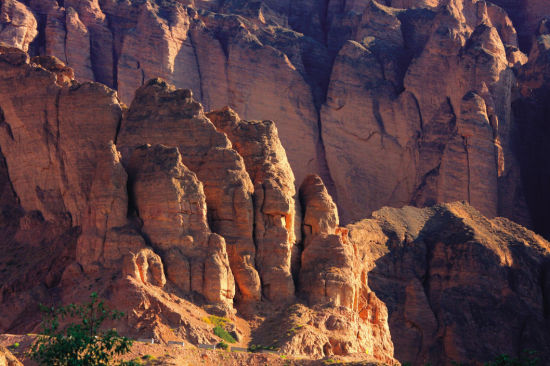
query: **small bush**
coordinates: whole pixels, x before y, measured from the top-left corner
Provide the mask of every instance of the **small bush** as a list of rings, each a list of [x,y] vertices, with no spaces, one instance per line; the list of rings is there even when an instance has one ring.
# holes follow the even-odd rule
[[[19,348],[20,344],[17,342],[16,342],[10,346],[8,347],[14,349],[15,349]]]
[[[224,342],[221,342],[217,344],[216,347],[217,348],[225,350],[227,350],[229,346],[228,345],[228,344]]]
[[[504,354],[499,356],[493,361],[485,364],[485,366],[536,366],[539,364],[539,360],[536,356],[536,351],[524,351],[519,359],[513,358],[509,356]]]
[[[229,334],[225,329],[220,326],[215,326],[213,330],[214,334],[224,340],[229,343],[235,343],[237,342],[234,337]]]

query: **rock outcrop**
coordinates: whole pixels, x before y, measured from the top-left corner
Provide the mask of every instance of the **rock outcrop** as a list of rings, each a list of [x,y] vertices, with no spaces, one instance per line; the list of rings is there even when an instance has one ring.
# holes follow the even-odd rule
[[[349,241],[347,229],[339,227],[338,212],[321,179],[313,175],[307,177],[300,187],[300,197],[305,211],[303,223],[304,240],[299,280],[300,294],[305,297],[310,306],[330,304],[329,309],[340,309],[334,312],[321,308],[306,322],[314,326],[327,340],[317,339],[314,343],[323,347],[321,355],[344,354],[355,352],[370,352],[386,357],[393,354],[393,345],[388,327],[388,315],[386,305],[370,290],[364,266],[370,264],[369,258],[357,251],[359,246]],[[312,330],[307,328],[300,331],[286,347],[292,349],[297,346],[317,348],[310,343],[316,338],[307,333]],[[379,359],[390,363],[394,361],[392,357]]]
[[[143,144],[161,144],[179,148],[182,163],[197,175],[198,179],[203,183],[208,211],[208,220],[213,231],[225,238],[232,270],[242,298],[246,301],[259,301],[261,295],[260,280],[255,265],[256,250],[253,238],[254,217],[252,200],[253,186],[247,173],[243,159],[233,148],[226,135],[218,131],[205,115],[201,105],[194,100],[190,90],[178,90],[158,78],[149,82],[137,91],[134,99],[122,122],[117,142],[125,159],[129,159],[135,148]]]
[[[422,209],[407,207],[400,209],[385,208],[374,213],[372,219],[360,221],[348,226],[349,239],[368,260],[368,283],[378,298],[387,305],[389,316],[389,327],[395,347],[395,357],[401,361],[416,364],[438,364],[487,362],[504,353],[517,358],[524,350],[535,350],[540,361],[549,359],[548,351],[549,333],[543,329],[548,326],[547,307],[548,286],[547,275],[550,256],[550,244],[541,237],[506,219],[500,218],[489,220],[465,203],[453,203]]]
[[[285,151],[279,140],[274,121],[244,121],[231,109],[227,108],[220,111],[212,112],[207,115],[215,126],[226,134],[239,154],[243,157],[246,168],[254,186],[253,200],[254,210],[254,237],[256,248],[256,263],[262,282],[262,294],[271,301],[286,302],[293,300],[295,291],[292,268],[299,262],[299,250],[297,245],[301,238],[300,224],[301,214],[299,206],[296,202],[293,173],[287,159]]]
[[[234,279],[230,269],[225,242],[222,236],[211,233],[207,221],[207,210],[203,186],[195,174],[184,166],[178,149],[157,145],[138,147],[133,153],[128,166],[130,181],[129,188],[137,215],[143,223],[142,231],[155,250],[164,258],[166,274],[169,280],[185,292],[195,292],[204,295],[207,300],[213,303],[227,303],[232,306],[235,288]],[[155,262],[154,268],[158,269],[152,273],[156,284],[162,286],[167,281],[163,279],[162,263]]]
[[[0,15],[0,41],[28,52],[30,44],[38,34],[37,27],[37,22],[33,14],[29,8],[22,3],[16,0],[6,0],[1,2]]]
[[[550,243],[498,214],[529,224],[548,235],[546,151],[550,32],[547,20],[541,22],[528,59],[507,12],[490,2],[471,0],[435,1],[265,1],[258,3],[235,1],[24,1],[0,1],[0,232],[1,236],[0,331],[31,332],[38,322],[37,302],[53,303],[80,300],[95,289],[128,315],[120,331],[168,340],[168,330],[176,328],[178,336],[193,343],[217,341],[191,302],[233,319],[236,308],[252,318],[256,332],[290,354],[314,357],[370,353],[377,361],[445,364],[485,362],[504,352],[514,356],[531,348],[548,360]],[[460,200],[468,203],[448,203],[426,208],[379,208],[383,206],[425,205]],[[536,1],[531,3],[533,17],[542,17],[548,6]],[[271,311],[282,316],[272,324],[262,316]],[[372,214],[371,218],[343,227],[339,226]]]
[[[22,366],[23,364],[15,357],[13,355],[9,350],[1,346],[0,347],[0,366]]]

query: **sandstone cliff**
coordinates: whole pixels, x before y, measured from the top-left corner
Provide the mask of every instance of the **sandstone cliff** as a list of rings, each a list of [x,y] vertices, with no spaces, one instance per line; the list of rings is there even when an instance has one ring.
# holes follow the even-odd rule
[[[123,103],[130,104],[135,90],[151,78],[161,77],[181,88],[190,88],[207,111],[230,105],[243,119],[274,119],[298,185],[309,174],[320,174],[334,197],[345,223],[364,217],[383,206],[425,205],[457,199],[467,201],[489,217],[504,216],[529,226],[545,217],[525,202],[525,188],[520,176],[522,158],[517,156],[510,137],[516,122],[511,111],[518,67],[525,63],[541,18],[550,15],[550,6],[544,1],[469,0],[303,1],[126,1],[6,1],[2,2],[2,41],[26,49],[34,55],[54,55],[74,69],[77,80],[95,80],[117,90]]]
[[[443,364],[485,362],[504,352],[516,356],[523,350],[537,350],[541,359],[548,359],[550,244],[538,235],[498,215],[533,224],[543,234],[547,228],[545,155],[549,27],[542,21],[528,59],[505,10],[485,1],[329,1],[323,11],[316,1],[258,3],[195,1],[25,1],[1,1],[0,94],[0,249],[0,331],[29,332],[38,329],[37,303],[79,302],[93,290],[128,314],[119,331],[132,336],[154,336],[164,341],[181,338],[194,344],[217,342],[200,307],[234,320],[244,314],[254,327],[250,341],[275,345],[287,354],[313,358],[368,353],[374,361]],[[466,201],[423,208],[378,208],[410,204],[420,206],[458,200]]]

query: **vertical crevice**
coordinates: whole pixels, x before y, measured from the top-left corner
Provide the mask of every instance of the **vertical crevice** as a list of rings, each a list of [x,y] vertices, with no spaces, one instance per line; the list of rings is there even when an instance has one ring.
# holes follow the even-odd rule
[[[422,133],[424,130],[424,122],[422,113],[419,102],[415,94],[411,92],[412,93],[410,93],[414,101],[418,114],[420,125],[420,129]]]
[[[189,39],[192,47],[193,49],[193,53],[196,65],[197,65],[197,70],[199,81],[199,85],[200,99],[199,99],[204,106],[205,110],[209,110],[212,106],[208,105],[211,103],[207,103],[204,99],[203,84],[203,78],[201,72],[201,68],[195,42],[190,32],[188,32]]]
[[[65,11],[63,18],[64,19],[64,23],[63,26],[65,34],[64,35],[63,45],[64,51],[65,65],[70,66],[69,64],[69,60],[67,50],[68,28],[67,30],[67,16]]]
[[[471,203],[471,172],[469,152],[468,138],[464,136],[462,136],[463,144],[466,156],[466,161],[467,167],[466,165],[467,171],[467,195],[468,203]]]

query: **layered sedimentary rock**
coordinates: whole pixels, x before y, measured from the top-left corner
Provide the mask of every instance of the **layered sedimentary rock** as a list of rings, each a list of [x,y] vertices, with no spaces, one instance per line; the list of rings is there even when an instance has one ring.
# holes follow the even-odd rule
[[[193,99],[191,90],[177,90],[172,86],[156,78],[137,91],[136,96],[122,122],[117,142],[124,157],[129,158],[136,147],[145,144],[161,144],[178,148],[181,154],[182,163],[195,173],[204,186],[204,191],[208,208],[208,217],[212,230],[225,238],[233,274],[244,300],[259,300],[261,295],[260,280],[255,265],[255,248],[253,238],[253,227],[254,221],[252,200],[253,186],[245,169],[243,158],[231,147],[231,143],[225,134],[218,131],[205,115],[201,105]]]
[[[9,0],[5,9],[21,9],[23,27],[17,27],[19,34],[25,30],[32,54],[54,55],[74,68],[77,80],[96,80],[118,90],[123,102],[129,104],[135,89],[151,78],[161,77],[181,88],[189,88],[208,111],[229,105],[244,119],[274,119],[298,184],[309,174],[320,174],[340,209],[343,223],[358,219],[385,205],[398,206],[409,204],[424,206],[457,198],[466,200],[489,216],[505,216],[524,224],[532,224],[531,213],[525,203],[518,165],[509,138],[514,122],[510,108],[515,80],[513,69],[525,63],[531,40],[540,20],[550,14],[550,7],[545,2],[532,0],[523,2],[467,0],[319,1],[282,2],[202,1],[135,1],[129,2],[99,1],[30,1],[26,6],[15,0]],[[461,102],[471,91],[483,99],[488,126],[482,138],[467,138],[460,132],[457,124],[464,109]],[[24,43],[20,35],[3,40],[20,48]],[[11,20],[3,20],[6,29],[14,29]],[[487,183],[477,178],[486,175],[491,178]]]
[[[27,55],[14,49],[3,48],[3,56],[1,104],[3,119],[3,127],[0,141],[9,171],[11,182],[21,207],[27,212],[37,211],[47,222],[56,222],[62,226],[83,228],[76,255],[81,264],[87,267],[100,259],[101,246],[111,228],[125,225],[127,204],[126,191],[126,175],[118,159],[118,153],[111,143],[115,138],[122,111],[115,92],[98,83],[76,84],[70,79],[72,73],[56,60],[41,58],[31,60],[43,64],[29,63]],[[34,108],[22,106],[27,103]]]
[[[176,147],[169,148],[161,145],[151,146],[138,147],[133,154],[128,165],[128,170],[131,182],[129,187],[136,212],[143,223],[142,231],[155,250],[162,254],[168,279],[185,292],[196,292],[204,295],[207,300],[213,303],[227,302],[231,306],[234,295],[234,279],[230,269],[224,238],[210,232],[207,221],[207,210],[203,186],[195,174],[182,164],[181,155]],[[152,274],[156,282],[164,285],[162,264],[155,264],[162,267]]]
[[[206,207],[202,194],[202,184],[181,163],[177,150],[167,148],[134,157],[130,190],[135,196],[128,200],[128,175],[121,162],[121,155],[115,144],[122,117],[122,108],[115,92],[99,83],[77,83],[72,78],[72,70],[53,57],[38,57],[31,59],[19,49],[3,47],[0,51],[2,95],[0,99],[2,130],[0,141],[4,166],[2,204],[5,221],[3,228],[6,247],[15,246],[12,251],[43,245],[52,257],[39,266],[22,254],[20,258],[36,268],[21,285],[16,277],[6,279],[4,304],[14,303],[10,317],[2,319],[3,327],[8,328],[28,304],[9,289],[20,288],[22,293],[40,300],[48,287],[68,284],[81,278],[121,273],[135,279],[140,286],[155,286],[161,288],[169,281],[186,293],[196,292],[203,295],[210,303],[231,305],[234,293],[233,277],[229,268],[224,238],[210,232],[206,219]],[[186,206],[197,205],[197,210],[188,212],[187,218],[198,223],[198,231],[179,221],[181,210],[167,210],[163,220],[150,212],[158,208]],[[170,195],[152,203],[143,197],[153,197],[147,190],[162,185]],[[171,220],[179,236],[155,229]],[[182,264],[191,258],[196,262],[191,275],[180,277],[185,269]],[[172,162],[173,166],[155,165],[156,160]],[[185,248],[189,238],[197,240],[193,248]],[[182,178],[189,186],[175,184],[175,178]],[[174,244],[173,251],[163,245],[163,241]],[[142,211],[143,217],[135,217],[135,210]],[[147,175],[147,169],[160,172]],[[169,176],[180,170],[182,175]],[[185,277],[194,283],[186,284]],[[188,189],[187,196],[180,196]]]
[[[307,177],[300,187],[300,196],[304,209],[303,229],[304,233],[303,249],[299,277],[299,290],[301,295],[305,297],[310,306],[323,305],[316,313],[310,314],[311,318],[307,323],[314,326],[326,339],[325,341],[308,334],[309,329],[302,329],[286,348],[291,349],[301,343],[303,347],[317,348],[310,343],[323,345],[322,355],[343,354],[354,352],[364,352],[381,355],[380,360],[392,363],[393,345],[387,323],[388,315],[386,306],[369,287],[365,265],[371,265],[370,258],[357,250],[367,243],[355,243],[348,240],[348,229],[339,227],[338,212],[321,179],[317,176],[312,175]],[[333,313],[331,309],[340,309]],[[329,303],[328,310],[323,310]]]
[[[426,209],[407,207],[400,209],[385,208],[374,213],[372,219],[360,221],[349,226],[349,239],[369,261],[368,283],[379,299],[388,306],[389,325],[395,347],[395,357],[402,362],[444,364],[455,362],[469,363],[490,361],[502,353],[517,357],[525,350],[536,350],[541,361],[548,359],[548,332],[543,329],[548,326],[547,310],[548,302],[548,276],[550,253],[550,244],[534,233],[506,219],[498,218],[491,220],[485,218],[478,211],[463,203],[453,203]]]
[[[0,162],[1,246],[0,329],[30,332],[37,321],[36,301],[74,301],[97,289],[129,314],[125,330],[135,335],[178,327],[186,340],[214,343],[215,337],[193,330],[181,305],[187,299],[215,304],[215,310],[231,316],[234,292],[249,309],[282,309],[296,297],[308,305],[293,306],[276,322],[300,321],[276,337],[285,353],[315,357],[372,352],[379,361],[394,362],[393,348],[399,361],[417,363],[485,362],[504,352],[516,356],[523,350],[538,350],[542,359],[548,358],[549,243],[506,219],[487,219],[465,204],[449,204],[427,209],[382,209],[371,218],[342,228],[339,223],[366,216],[385,204],[427,206],[440,201],[465,200],[490,217],[503,214],[528,223],[532,213],[537,230],[547,229],[545,152],[548,88],[548,25],[542,21],[528,62],[518,47],[514,28],[504,10],[487,2],[467,0],[438,4],[434,1],[331,1],[319,11],[320,2],[278,3],[205,2],[26,1],[2,1],[2,42],[30,50],[34,58],[13,47],[0,48]],[[128,110],[115,91],[99,83],[75,80],[97,80],[118,89],[126,102],[131,101],[134,87],[140,86]],[[145,81],[156,74],[196,91],[179,89],[162,80]],[[230,104],[233,108],[206,114],[199,99],[210,109]],[[233,110],[247,119],[274,118],[275,122],[241,120]],[[294,186],[302,183],[298,200]],[[529,210],[524,209],[525,186]],[[39,36],[31,43],[34,27]]]
[[[517,40],[511,23],[501,9],[485,2],[463,1],[439,10],[399,10],[370,2],[359,20],[353,40],[344,45],[335,60],[326,105],[323,109],[323,139],[330,169],[335,182],[338,201],[344,208],[353,208],[351,218],[356,219],[385,204],[396,206],[411,203],[422,206],[430,203],[466,200],[489,216],[502,215],[513,216],[507,201],[522,200],[509,195],[504,197],[498,192],[509,183],[507,178],[515,172],[514,160],[510,152],[508,135],[512,121],[510,108],[513,79],[505,47],[517,47]],[[479,119],[478,124],[487,130],[471,139],[463,129],[461,121]],[[472,107],[464,105],[473,91],[484,100],[475,117],[467,115]],[[367,191],[367,200],[356,199],[356,192]],[[351,145],[356,147],[348,150],[343,147]],[[422,19],[431,24],[428,29]]]
[[[299,250],[297,245],[301,238],[300,222],[301,213],[295,199],[294,176],[278,136],[274,121],[244,121],[231,109],[227,108],[220,111],[209,113],[208,117],[217,128],[225,133],[232,142],[234,147],[244,159],[246,168],[254,186],[253,200],[254,208],[254,237],[256,248],[256,263],[262,282],[262,294],[271,301],[293,301],[295,290],[292,270],[299,261]]]

